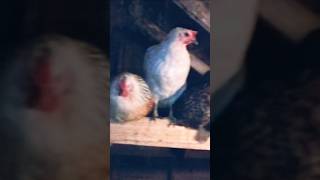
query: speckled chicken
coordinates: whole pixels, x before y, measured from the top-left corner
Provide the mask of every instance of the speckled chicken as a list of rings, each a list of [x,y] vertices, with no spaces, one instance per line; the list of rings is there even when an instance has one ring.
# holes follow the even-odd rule
[[[58,35],[40,37],[19,50],[6,67],[6,71],[1,79],[0,128],[0,139],[2,146],[0,161],[0,179],[25,180],[81,180],[106,179],[108,172],[108,165],[106,144],[108,137],[107,124],[107,98],[106,94],[108,89],[108,63],[100,51],[93,47],[82,42]]]
[[[174,104],[173,107],[173,114],[176,119],[176,124],[181,125],[199,130],[196,139],[201,142],[202,141],[206,141],[210,134],[210,101],[211,97],[210,86],[210,73],[206,74],[202,82],[198,82],[194,87],[188,88]]]
[[[173,118],[172,111],[172,105],[175,101],[182,93],[186,87],[186,80],[190,70],[190,56],[187,47],[189,44],[196,43],[196,38],[197,32],[195,31],[183,28],[177,27],[170,31],[166,38],[159,44],[151,47],[147,49],[145,56],[144,65],[146,80],[154,96],[155,100],[155,106],[153,114],[154,118],[158,117],[158,107],[170,107],[170,117]]]
[[[148,85],[146,83],[140,76],[130,73],[123,73],[114,79],[111,85],[110,95],[111,113],[111,119],[120,122],[126,122],[140,119],[146,116],[152,109],[154,105],[153,97]]]

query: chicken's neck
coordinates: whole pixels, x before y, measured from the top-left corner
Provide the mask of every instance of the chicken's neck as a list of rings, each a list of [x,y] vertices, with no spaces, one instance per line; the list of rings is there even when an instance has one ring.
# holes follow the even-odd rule
[[[162,49],[169,53],[175,53],[173,54],[180,53],[188,53],[187,48],[187,46],[181,42],[177,41],[170,41],[172,42],[168,41],[170,42],[165,42],[161,43],[161,49]]]
[[[181,50],[185,50],[187,49],[187,45],[184,43],[180,41],[175,40],[171,40],[169,39],[164,41],[159,45],[163,48],[174,50],[181,49]]]

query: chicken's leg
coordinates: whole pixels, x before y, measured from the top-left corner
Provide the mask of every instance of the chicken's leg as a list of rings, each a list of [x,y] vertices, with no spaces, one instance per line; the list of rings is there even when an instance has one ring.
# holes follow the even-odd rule
[[[159,117],[158,110],[158,101],[155,101],[153,113],[153,118],[152,116],[151,120],[157,120],[155,119]]]
[[[172,104],[170,105],[169,116],[170,122],[169,127],[171,125],[175,125],[177,121],[178,120],[174,117],[173,112]]]

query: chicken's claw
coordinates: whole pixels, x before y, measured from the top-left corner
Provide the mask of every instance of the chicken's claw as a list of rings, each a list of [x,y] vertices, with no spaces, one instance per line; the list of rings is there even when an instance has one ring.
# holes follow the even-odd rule
[[[169,122],[168,126],[175,126],[177,122],[177,119],[171,114],[169,117],[170,122]]]

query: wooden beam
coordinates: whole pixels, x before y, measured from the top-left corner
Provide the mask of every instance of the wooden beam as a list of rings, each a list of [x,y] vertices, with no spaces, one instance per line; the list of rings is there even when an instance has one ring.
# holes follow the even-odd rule
[[[174,126],[176,125],[169,126],[170,121],[166,119],[160,119],[153,121],[151,121],[147,118],[140,120],[122,124],[116,123],[110,123],[110,144],[124,144],[131,145],[148,146],[155,147],[178,148],[184,149],[205,150],[210,150],[210,138],[208,138],[206,142],[201,143],[194,139],[197,135],[198,131],[180,126]]]
[[[114,156],[127,156],[134,157],[155,158],[172,158],[176,157],[169,148],[149,147],[134,146],[130,145],[117,144],[113,144],[110,150],[113,157]],[[185,149],[183,158],[188,159],[210,159],[210,151],[205,151],[191,150]]]
[[[194,20],[198,23],[206,30],[209,32],[210,32],[210,5],[208,0],[173,0],[173,1],[176,5],[182,9]]]

